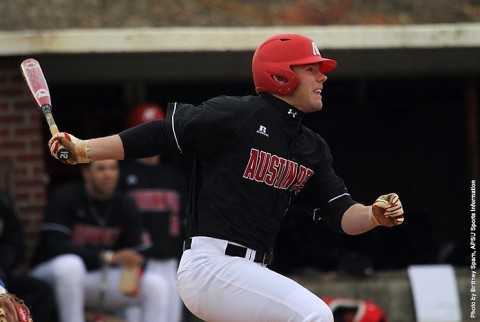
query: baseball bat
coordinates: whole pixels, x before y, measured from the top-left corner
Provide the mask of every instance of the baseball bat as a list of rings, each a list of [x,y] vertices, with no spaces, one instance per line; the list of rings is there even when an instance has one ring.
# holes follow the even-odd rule
[[[60,132],[59,131],[54,119],[52,112],[52,107],[50,94],[47,83],[39,63],[38,61],[32,58],[28,58],[21,63],[22,74],[27,85],[38,107],[43,114],[49,127],[50,132],[52,136]],[[61,160],[67,160],[70,156],[70,152],[65,148],[60,148],[57,153],[57,158]]]
[[[105,298],[108,286],[108,282],[107,278],[108,274],[108,268],[109,270],[108,264],[103,263],[105,264],[102,264],[101,273],[101,279],[99,287],[99,296],[97,309],[94,322],[106,322],[105,317]]]

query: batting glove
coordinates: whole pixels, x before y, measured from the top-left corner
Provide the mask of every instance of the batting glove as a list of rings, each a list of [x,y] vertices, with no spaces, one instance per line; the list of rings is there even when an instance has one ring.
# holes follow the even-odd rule
[[[90,161],[88,154],[88,144],[89,140],[82,140],[77,138],[71,134],[65,132],[61,132],[56,134],[50,139],[48,143],[51,155],[55,158],[63,163],[68,164],[89,163]],[[69,159],[64,160],[58,158],[57,153],[60,148],[66,148],[70,153]]]
[[[389,194],[380,196],[370,208],[369,211],[369,220],[375,224],[383,226],[390,227],[402,224],[404,221],[404,213],[402,205],[398,195],[395,193],[391,193]]]

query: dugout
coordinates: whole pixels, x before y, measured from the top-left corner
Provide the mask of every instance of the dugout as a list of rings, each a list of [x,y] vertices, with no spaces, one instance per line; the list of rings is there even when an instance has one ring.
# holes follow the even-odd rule
[[[279,241],[285,244],[277,260],[277,270],[287,273],[300,273],[305,269],[337,271],[346,251],[352,256],[365,254],[375,270],[395,270],[410,264],[432,263],[441,261],[461,267],[468,265],[468,246],[470,182],[478,177],[478,95],[480,87],[480,24],[445,25],[308,27],[224,28],[156,28],[104,30],[100,29],[0,32],[0,60],[3,83],[1,100],[5,110],[10,110],[20,101],[26,108],[30,103],[18,77],[20,61],[27,57],[35,57],[41,64],[51,91],[55,118],[59,126],[81,137],[89,137],[114,133],[123,129],[126,111],[137,102],[153,101],[163,106],[172,100],[196,103],[213,96],[223,94],[242,95],[254,93],[249,61],[257,44],[272,34],[283,32],[303,33],[316,41],[323,56],[338,60],[338,68],[329,74],[324,93],[324,111],[306,117],[304,123],[321,134],[331,146],[336,171],[342,176],[355,199],[367,203],[381,193],[394,190],[401,196],[407,216],[406,224],[393,233],[379,229],[360,237],[343,238],[307,223],[306,219],[288,218]],[[56,185],[77,178],[77,168],[61,165],[47,155],[45,145],[50,135],[42,119],[28,114],[28,122],[39,128],[43,137],[29,148],[40,151],[41,163],[31,170],[10,153],[12,144],[9,132],[2,136],[2,184],[20,198],[26,194],[40,194],[34,208],[30,201],[20,202],[24,218],[30,215],[30,232],[33,237],[48,191]],[[171,162],[188,175],[191,160],[172,158]],[[27,186],[45,186],[45,191],[30,192]],[[396,254],[385,261],[384,253],[390,253],[393,248]],[[385,242],[372,249],[373,242],[379,238]],[[24,183],[27,176],[32,176],[32,183]]]

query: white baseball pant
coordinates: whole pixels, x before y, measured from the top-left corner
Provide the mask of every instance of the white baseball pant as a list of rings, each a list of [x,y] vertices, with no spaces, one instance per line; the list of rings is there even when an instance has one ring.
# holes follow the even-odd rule
[[[31,274],[52,284],[56,296],[60,322],[85,322],[84,310],[88,308],[94,310],[98,308],[99,302],[100,286],[102,281],[101,270],[87,272],[83,261],[79,256],[72,254],[66,254],[54,258],[33,268]],[[106,311],[119,311],[132,306],[140,307],[142,319],[128,322],[170,322],[166,316],[168,302],[166,300],[168,287],[164,280],[151,273],[145,272],[142,277],[141,284],[141,291],[138,297],[124,296],[118,289],[121,272],[121,267],[109,267],[107,275],[107,287],[103,304]]]
[[[224,255],[228,241],[206,237],[193,237],[190,249],[185,250],[181,259],[177,275],[177,284],[181,298],[188,309],[201,319],[210,322],[303,322],[334,322],[333,316],[329,307],[318,297],[296,282],[246,258]],[[254,250],[249,250],[247,256],[254,258]]]

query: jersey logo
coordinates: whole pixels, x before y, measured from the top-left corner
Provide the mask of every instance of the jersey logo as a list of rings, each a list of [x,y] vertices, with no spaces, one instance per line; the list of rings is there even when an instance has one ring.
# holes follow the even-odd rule
[[[288,110],[287,114],[292,115],[293,118],[295,118],[297,114],[297,112],[294,112],[293,109],[289,109],[289,112]]]
[[[250,157],[244,172],[243,178],[265,183],[278,189],[288,190],[292,191],[296,194],[298,194],[312,175],[314,174],[314,171],[293,161],[262,151],[252,148],[250,151]]]
[[[258,131],[257,129],[256,133],[263,135],[267,137],[269,137],[269,134],[265,131],[267,130],[265,126],[261,125],[260,124]]]

